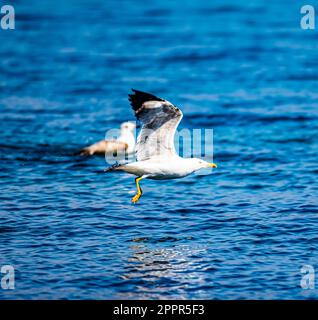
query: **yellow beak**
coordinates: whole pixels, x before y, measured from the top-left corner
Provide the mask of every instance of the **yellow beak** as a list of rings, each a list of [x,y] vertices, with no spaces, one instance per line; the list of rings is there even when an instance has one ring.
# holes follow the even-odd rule
[[[209,163],[209,166],[213,168],[217,168],[217,165],[214,163]]]

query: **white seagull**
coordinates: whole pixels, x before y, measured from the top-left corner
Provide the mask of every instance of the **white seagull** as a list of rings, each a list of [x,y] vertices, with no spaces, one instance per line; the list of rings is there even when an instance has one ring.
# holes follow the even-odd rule
[[[176,129],[180,122],[183,116],[181,110],[166,100],[157,97],[151,94],[132,89],[134,93],[129,95],[129,99],[137,118],[142,124],[142,128],[137,138],[136,151],[136,155],[137,161],[126,164],[117,164],[104,171],[123,171],[138,176],[135,180],[137,190],[137,194],[132,198],[132,202],[136,203],[142,195],[142,191],[139,185],[139,181],[144,178],[158,180],[182,178],[202,168],[217,168],[216,164],[207,162],[198,158],[184,158],[179,156],[176,152],[174,144],[174,137]]]
[[[116,140],[102,140],[82,149],[80,152],[80,155],[109,154],[119,154],[117,155],[132,154],[135,150],[135,138],[134,131],[136,127],[134,122],[128,121],[130,122],[125,122],[121,124],[121,128],[120,135]]]

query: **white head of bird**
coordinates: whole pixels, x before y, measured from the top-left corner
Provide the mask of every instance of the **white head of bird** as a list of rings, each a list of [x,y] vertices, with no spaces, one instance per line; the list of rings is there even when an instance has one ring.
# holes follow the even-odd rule
[[[197,158],[187,158],[189,159],[185,159],[191,167],[193,171],[193,172],[202,169],[213,168],[217,168],[217,165],[213,163],[210,163],[201,159]]]
[[[131,121],[127,121],[127,122],[122,123],[120,128],[121,130],[120,135],[118,139],[118,141],[121,141],[127,144],[128,146],[127,152],[130,153],[134,151],[135,145],[135,130],[136,126],[135,122]]]
[[[135,130],[136,126],[135,122],[131,121],[126,121],[128,122],[124,122],[120,125],[122,126],[120,127],[122,132],[127,131],[133,132]]]

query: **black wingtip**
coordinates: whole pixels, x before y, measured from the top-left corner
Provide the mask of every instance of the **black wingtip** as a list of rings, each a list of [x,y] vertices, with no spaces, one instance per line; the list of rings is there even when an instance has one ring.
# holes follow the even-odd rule
[[[129,94],[128,97],[129,97],[128,100],[130,101],[131,105],[135,111],[139,109],[142,105],[144,103],[148,101],[166,101],[162,99],[153,95],[152,94],[137,90],[132,88],[133,94]]]

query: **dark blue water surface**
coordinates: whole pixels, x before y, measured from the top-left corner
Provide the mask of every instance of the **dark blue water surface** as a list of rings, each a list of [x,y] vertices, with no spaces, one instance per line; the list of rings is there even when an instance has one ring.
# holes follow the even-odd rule
[[[1,299],[142,299],[173,298],[186,299],[305,299],[318,297],[318,290],[303,290],[300,285],[302,265],[309,264],[318,269],[318,199],[317,135],[318,131],[318,30],[302,30],[299,25],[301,1],[237,1],[233,0],[159,1],[124,0],[8,1],[0,4],[14,3],[16,14],[16,30],[0,30],[0,120],[1,136],[0,209],[0,265],[13,265],[16,271],[15,290],[0,290]],[[118,127],[122,121],[135,119],[126,98],[131,87],[151,92],[168,99],[183,109],[184,115],[180,128],[214,128],[214,161],[219,165],[212,175],[193,175],[184,179],[167,181],[142,181],[144,195],[136,206],[129,200],[135,192],[134,177],[127,174],[101,173],[106,165],[103,157],[85,158],[75,155],[79,148],[103,138],[106,130]]]

